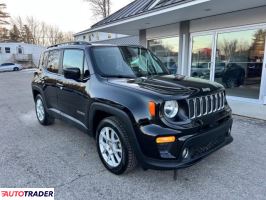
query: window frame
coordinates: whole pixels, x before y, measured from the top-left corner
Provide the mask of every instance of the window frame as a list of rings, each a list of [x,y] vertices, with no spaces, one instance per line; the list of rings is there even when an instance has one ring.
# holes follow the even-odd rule
[[[11,48],[9,47],[5,47],[5,53],[7,54],[11,54]],[[9,49],[9,52],[7,52],[7,49]]]
[[[80,80],[87,80],[90,78],[88,77],[84,77],[85,71],[84,72],[85,66],[85,62],[86,62],[89,73],[90,75],[90,70],[89,65],[86,58],[86,53],[84,49],[76,48],[66,48],[62,49],[61,65],[61,67],[60,74],[64,76],[64,68],[63,63],[64,59],[65,51],[70,50],[75,50],[82,51],[83,53],[83,64],[80,76]]]
[[[198,31],[192,32],[190,33],[189,50],[189,55],[188,72],[188,76],[190,76],[191,66],[191,45],[192,47],[191,38],[194,36],[210,34],[214,35],[214,45],[213,49],[217,49],[217,38],[218,34],[227,33],[233,32],[250,30],[255,29],[266,29],[266,23],[260,23],[258,24],[244,25],[240,25],[229,27],[223,28],[219,28],[207,31]],[[228,99],[233,100],[238,100],[253,103],[263,104],[264,102],[264,97],[266,94],[266,88],[265,90],[266,82],[266,78],[265,80],[266,74],[266,68],[264,67],[262,72],[259,99],[253,99],[245,97],[229,96],[227,96]],[[265,66],[266,64],[266,45],[265,43],[264,61],[263,66]],[[214,55],[213,63],[217,62],[216,61],[216,58]],[[215,69],[212,69],[213,73]],[[214,81],[214,80],[215,79],[211,80]]]
[[[52,49],[54,50],[45,51],[49,53],[48,54],[45,68],[47,72],[48,71],[49,73],[56,74],[60,74],[61,69],[62,67],[61,68],[62,60],[62,53],[61,49]],[[57,72],[53,72],[48,70],[49,59],[50,53],[54,51],[58,51],[59,53],[58,70]]]

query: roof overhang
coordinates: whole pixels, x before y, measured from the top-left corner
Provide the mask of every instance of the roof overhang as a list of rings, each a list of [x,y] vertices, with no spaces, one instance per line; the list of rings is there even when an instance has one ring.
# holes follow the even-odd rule
[[[152,12],[121,20],[115,22],[90,29],[90,31],[97,31],[117,33],[129,35],[138,35],[140,30],[168,24],[175,23],[182,21],[190,20],[195,19],[202,18],[215,15],[253,8],[266,5],[265,0],[233,0],[196,0],[187,3],[169,7],[167,8]]]

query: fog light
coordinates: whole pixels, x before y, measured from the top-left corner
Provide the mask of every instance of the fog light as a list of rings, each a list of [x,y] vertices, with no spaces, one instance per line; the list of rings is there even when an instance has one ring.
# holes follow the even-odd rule
[[[186,159],[187,157],[188,159],[189,154],[189,150],[186,148],[185,148],[182,153],[182,157]]]

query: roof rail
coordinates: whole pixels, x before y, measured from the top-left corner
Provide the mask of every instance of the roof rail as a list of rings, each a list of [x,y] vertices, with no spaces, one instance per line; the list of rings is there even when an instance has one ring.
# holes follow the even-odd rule
[[[87,42],[81,41],[72,41],[74,42],[69,42],[61,43],[53,45],[47,47],[47,49],[61,46],[70,45],[90,45],[92,44]]]

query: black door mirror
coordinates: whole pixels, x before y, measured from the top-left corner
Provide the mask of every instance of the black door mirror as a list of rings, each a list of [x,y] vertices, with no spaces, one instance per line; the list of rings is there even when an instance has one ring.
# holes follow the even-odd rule
[[[81,73],[79,68],[66,68],[68,69],[64,69],[64,77],[68,79],[72,79],[77,80],[80,78]]]

